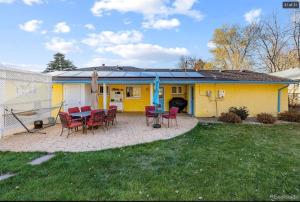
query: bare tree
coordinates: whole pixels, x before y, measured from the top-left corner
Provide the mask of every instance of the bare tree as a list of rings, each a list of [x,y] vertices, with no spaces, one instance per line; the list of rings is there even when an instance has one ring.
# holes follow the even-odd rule
[[[196,57],[192,56],[181,56],[179,60],[178,67],[178,68],[183,69],[194,69],[195,67],[196,62],[197,64],[198,59]]]
[[[289,67],[285,66],[286,62],[285,56],[290,55],[290,50],[288,42],[289,42],[289,38],[288,29],[284,28],[279,25],[278,20],[276,14],[272,14],[274,15],[266,19],[260,23],[259,39],[257,42],[257,50],[259,58],[264,69],[270,72],[275,72],[283,70]]]
[[[297,66],[300,67],[300,16],[299,12],[295,12],[293,16],[292,17],[292,32],[293,44],[293,48],[297,56]]]

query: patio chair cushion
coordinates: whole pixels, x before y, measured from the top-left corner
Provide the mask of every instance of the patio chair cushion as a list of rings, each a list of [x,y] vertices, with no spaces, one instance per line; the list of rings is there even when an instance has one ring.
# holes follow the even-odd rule
[[[92,110],[90,119],[88,120],[86,124],[89,126],[100,126],[104,125],[105,117],[105,112],[102,110]]]
[[[69,115],[70,114],[72,113],[76,113],[80,112],[79,107],[75,107],[71,108],[68,108]]]
[[[69,124],[69,128],[73,128],[78,127],[83,125],[82,122],[74,121],[73,121]]]
[[[81,112],[91,111],[91,106],[82,106],[81,108]]]
[[[153,117],[156,115],[152,112],[155,111],[155,106],[145,106],[145,113],[146,117]]]
[[[176,119],[177,115],[179,109],[176,107],[171,107],[169,113],[167,114],[163,114],[162,117],[168,119]]]

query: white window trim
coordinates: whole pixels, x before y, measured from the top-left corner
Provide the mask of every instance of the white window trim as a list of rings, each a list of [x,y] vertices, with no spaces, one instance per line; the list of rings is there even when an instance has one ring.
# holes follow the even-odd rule
[[[171,94],[174,95],[182,95],[183,93],[183,87],[181,86],[171,86]],[[172,92],[172,88],[176,88],[176,92],[174,93]],[[181,88],[181,93],[179,93],[179,88]]]
[[[134,86],[130,85],[132,86],[125,86],[125,99],[140,99],[142,96],[142,90],[141,86]],[[140,95],[139,96],[131,97],[127,97],[127,88],[129,87],[136,88],[140,88]]]
[[[103,85],[100,85],[99,83],[98,88],[99,95],[103,95],[103,93],[101,93],[100,88],[102,87],[103,89]],[[107,86],[107,93],[105,94],[110,95],[110,88],[111,87]]]

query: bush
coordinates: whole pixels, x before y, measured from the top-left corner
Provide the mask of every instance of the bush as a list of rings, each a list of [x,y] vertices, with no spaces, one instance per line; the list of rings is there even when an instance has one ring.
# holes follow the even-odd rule
[[[222,113],[218,120],[223,122],[230,123],[241,123],[242,121],[240,117],[234,113],[230,112],[228,113]]]
[[[272,124],[276,122],[276,118],[271,114],[265,113],[261,113],[257,115],[257,121],[261,123],[268,124]]]
[[[291,122],[300,122],[300,113],[295,111],[287,111],[285,112],[279,113],[278,115],[278,119],[281,120]]]
[[[235,113],[237,115],[242,119],[240,120],[244,120],[249,116],[249,112],[247,108],[248,107],[238,107],[240,108],[235,107],[231,107],[229,110],[229,112]]]

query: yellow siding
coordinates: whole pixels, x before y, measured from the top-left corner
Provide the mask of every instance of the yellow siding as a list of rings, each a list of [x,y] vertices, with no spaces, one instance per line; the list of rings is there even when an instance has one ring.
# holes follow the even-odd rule
[[[249,110],[251,117],[255,116],[259,113],[264,112],[269,113],[277,115],[278,89],[285,86],[282,84],[195,84],[195,115],[198,117],[206,117],[219,116],[223,112],[227,112],[229,108],[233,106],[235,107],[246,106]],[[288,101],[287,88],[282,90],[281,101],[281,111],[285,111],[288,110]],[[216,99],[216,97],[218,90],[225,90],[225,97],[222,99]],[[206,96],[207,90],[213,91],[211,97]]]
[[[164,99],[164,104],[166,112],[168,109],[169,111],[169,101],[174,97],[181,97],[187,100],[188,96],[187,95],[187,85],[177,85],[173,84],[175,85],[161,85],[161,87],[164,87],[165,96]],[[182,87],[182,92],[183,90],[182,94],[172,94],[171,90],[173,86],[174,87],[177,86],[175,87],[180,86]]]
[[[52,87],[52,106],[55,107],[59,105],[60,105],[63,100],[63,85],[61,84],[53,84]],[[58,112],[59,109],[57,109],[52,111],[52,116],[56,116]],[[63,108],[62,109],[63,111]]]
[[[148,85],[109,85],[110,90],[114,88],[119,89],[123,89],[123,103],[124,111],[129,112],[143,112],[145,107],[146,106],[150,105],[150,84]],[[141,87],[141,97],[139,98],[126,98],[125,94],[126,86],[136,86]],[[103,95],[99,95],[99,108],[103,108]],[[110,97],[108,94],[107,99],[107,108],[109,105],[110,101]]]
[[[263,112],[277,114],[278,89],[285,86],[282,84],[194,84],[194,106],[195,116],[200,117],[206,117],[219,116],[222,112],[226,112],[230,107],[235,106],[235,107],[246,106],[249,110],[251,116],[256,116],[256,114]],[[145,106],[150,105],[150,85],[137,85],[141,87],[141,98],[126,98],[125,93],[126,85],[109,85],[110,89],[114,88],[123,89],[124,95],[123,103],[125,112],[143,112]],[[172,86],[179,86],[177,85],[161,85],[165,91],[165,95],[164,100],[165,110],[168,110],[169,101],[174,97],[182,97],[189,101],[189,91],[188,85],[179,85],[183,87],[183,93],[179,95],[172,95],[171,90]],[[52,105],[57,106],[63,99],[63,84],[53,84],[52,89],[53,89],[52,96]],[[287,87],[282,91],[281,98],[281,111],[285,111],[288,110],[288,100]],[[225,97],[222,99],[215,99],[217,94],[218,90],[225,90]],[[103,99],[102,95],[99,95],[99,108],[103,108]],[[211,97],[206,97],[206,91],[208,90],[212,91]],[[107,108],[109,105],[110,97],[108,94],[107,99]],[[188,105],[187,110],[188,112],[189,107]],[[56,110],[53,115],[57,113]]]

